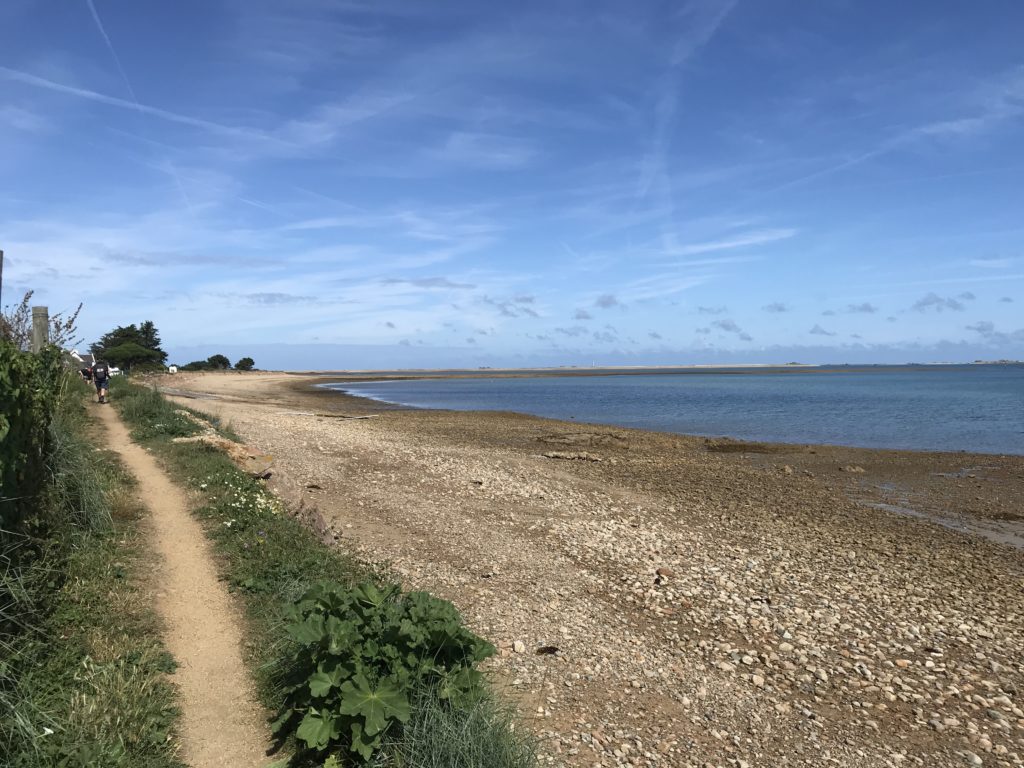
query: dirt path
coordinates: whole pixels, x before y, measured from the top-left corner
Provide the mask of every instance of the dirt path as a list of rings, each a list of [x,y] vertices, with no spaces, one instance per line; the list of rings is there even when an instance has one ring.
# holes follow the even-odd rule
[[[217,574],[214,561],[200,524],[190,516],[182,490],[173,484],[149,453],[130,440],[128,431],[112,408],[98,408],[99,416],[109,430],[110,448],[119,454],[138,481],[140,496],[149,509],[154,548],[160,558],[158,580],[164,591],[157,593],[157,608],[166,626],[166,645],[180,665],[173,678],[178,685],[183,716],[181,731],[184,760],[193,768],[249,768],[265,764],[266,729],[261,710],[251,692],[252,686],[242,663],[240,621]]]

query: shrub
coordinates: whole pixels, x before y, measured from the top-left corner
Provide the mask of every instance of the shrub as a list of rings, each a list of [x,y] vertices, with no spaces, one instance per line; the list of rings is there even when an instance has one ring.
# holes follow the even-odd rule
[[[428,688],[434,691],[440,703],[462,705],[481,695],[481,676],[474,666],[494,653],[494,647],[464,627],[457,609],[448,602],[418,591],[402,594],[397,586],[378,587],[368,582],[351,589],[323,581],[309,590],[291,609],[286,630],[297,646],[289,666],[287,696],[272,730],[280,739],[292,735],[321,758],[345,748],[367,762],[385,739],[410,718],[411,692]]]
[[[45,461],[49,448],[49,424],[58,398],[61,380],[60,352],[51,346],[38,355],[22,352],[6,341],[0,341],[0,521],[2,529],[17,531],[26,519],[38,506],[38,496],[46,480]]]

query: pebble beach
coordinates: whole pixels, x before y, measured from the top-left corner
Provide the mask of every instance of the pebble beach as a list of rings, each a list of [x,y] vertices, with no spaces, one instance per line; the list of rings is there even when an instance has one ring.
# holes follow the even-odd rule
[[[488,668],[544,744],[545,760],[568,766],[1024,766],[1024,458],[743,443],[548,420],[518,414],[403,410],[314,388],[325,377],[229,373],[182,375],[160,381],[178,401],[227,421],[252,450],[273,456],[272,485],[324,538],[386,565],[407,588],[426,589],[455,602],[470,625],[500,648]]]

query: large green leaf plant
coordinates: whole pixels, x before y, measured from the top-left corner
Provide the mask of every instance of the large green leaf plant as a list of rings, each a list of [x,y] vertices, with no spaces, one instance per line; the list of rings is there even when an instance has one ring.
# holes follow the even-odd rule
[[[328,758],[368,762],[386,737],[408,720],[413,693],[425,690],[455,705],[480,692],[481,676],[475,665],[495,653],[494,647],[467,629],[453,604],[422,592],[402,593],[397,586],[365,583],[351,589],[325,581],[314,586],[291,607],[285,628],[295,647],[290,660],[286,701],[274,722],[273,731],[282,740],[293,734],[301,747],[321,761]]]

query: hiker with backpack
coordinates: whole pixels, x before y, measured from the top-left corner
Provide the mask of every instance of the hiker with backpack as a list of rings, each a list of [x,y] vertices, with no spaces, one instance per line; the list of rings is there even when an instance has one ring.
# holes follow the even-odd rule
[[[110,372],[109,367],[105,362],[97,361],[92,368],[92,376],[97,392],[99,404],[103,404],[107,402],[108,385]]]

